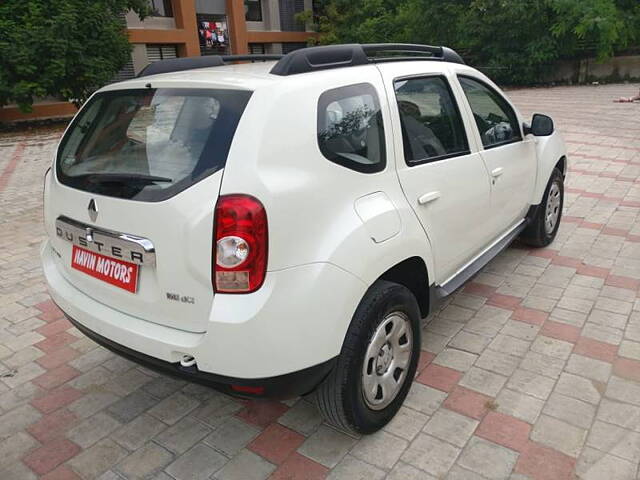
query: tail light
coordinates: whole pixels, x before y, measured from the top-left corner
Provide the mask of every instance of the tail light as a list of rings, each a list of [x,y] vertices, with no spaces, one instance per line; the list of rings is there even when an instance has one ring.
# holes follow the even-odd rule
[[[266,213],[262,204],[256,198],[246,195],[234,194],[219,197],[215,208],[214,229],[214,252],[213,281],[214,291],[222,293],[250,293],[260,288],[265,278],[267,264],[268,232]]]

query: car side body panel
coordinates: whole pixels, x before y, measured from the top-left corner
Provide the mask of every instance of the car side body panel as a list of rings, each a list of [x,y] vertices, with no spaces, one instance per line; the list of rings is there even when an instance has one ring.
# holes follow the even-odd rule
[[[531,203],[533,205],[537,205],[542,202],[545,190],[550,177],[553,170],[560,160],[564,158],[566,161],[567,153],[565,142],[558,131],[554,131],[552,135],[545,137],[535,137],[536,147],[536,152],[538,160],[538,172],[536,177],[535,186]],[[568,167],[565,160],[563,174],[566,178]]]
[[[256,90],[238,127],[236,138],[253,140],[234,140],[223,178],[221,194],[248,193],[260,199],[267,211],[269,226],[269,254],[268,271],[278,271],[295,266],[323,262],[331,263],[353,274],[369,285],[388,269],[408,258],[418,256],[423,259],[429,271],[434,267],[428,239],[405,199],[395,169],[395,149],[388,105],[381,78],[375,66],[344,68],[339,76],[333,71],[298,75],[262,90]],[[365,174],[331,162],[323,156],[316,141],[309,143],[309,138],[317,138],[317,106],[320,95],[330,89],[362,83],[364,79],[375,87],[381,104],[386,143],[386,167],[382,172]],[[378,212],[363,207],[362,199],[376,195]],[[347,325],[357,305],[358,298],[351,312],[344,312]],[[383,226],[379,222],[385,218],[393,224]]]

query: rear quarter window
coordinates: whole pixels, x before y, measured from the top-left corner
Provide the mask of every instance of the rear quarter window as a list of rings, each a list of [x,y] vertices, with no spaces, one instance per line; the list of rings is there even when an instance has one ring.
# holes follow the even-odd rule
[[[384,129],[378,96],[374,87],[370,84],[362,83],[329,90],[325,92],[319,97],[318,106],[317,127],[318,145],[324,157],[330,161],[350,169],[364,173],[374,173],[384,170],[386,163],[386,157]]]
[[[107,91],[95,95],[76,117],[64,137],[59,148],[56,173],[61,183],[82,190],[109,196],[146,201],[159,201],[169,198],[224,167],[236,128],[251,95],[249,91],[232,90],[172,89],[149,89]]]

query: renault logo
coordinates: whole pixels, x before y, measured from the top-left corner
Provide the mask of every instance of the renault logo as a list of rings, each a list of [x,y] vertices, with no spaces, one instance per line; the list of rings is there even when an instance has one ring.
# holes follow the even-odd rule
[[[95,200],[91,199],[88,206],[88,211],[91,221],[95,222],[97,218],[98,212],[97,206]]]

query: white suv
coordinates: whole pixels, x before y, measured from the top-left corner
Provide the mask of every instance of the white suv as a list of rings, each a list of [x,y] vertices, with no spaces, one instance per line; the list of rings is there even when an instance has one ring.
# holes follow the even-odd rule
[[[562,212],[566,149],[549,116],[535,115],[529,126],[497,86],[445,47],[382,44],[325,46],[303,49],[282,56],[205,57],[153,63],[135,79],[107,86],[95,93],[71,122],[60,143],[54,165],[45,178],[45,223],[49,238],[42,247],[43,268],[53,299],[82,332],[104,346],[145,365],[241,396],[286,398],[313,392],[318,406],[330,423],[365,434],[383,427],[397,412],[413,382],[421,344],[421,320],[517,236],[532,246],[545,246],[555,238]]]

